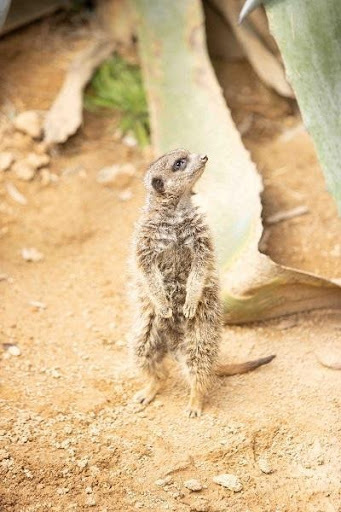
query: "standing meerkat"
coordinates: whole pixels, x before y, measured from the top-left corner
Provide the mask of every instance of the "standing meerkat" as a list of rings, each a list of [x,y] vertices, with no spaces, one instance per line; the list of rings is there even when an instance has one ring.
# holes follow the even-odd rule
[[[271,361],[274,356],[264,358],[237,365],[224,365],[217,362],[222,329],[222,310],[212,237],[204,216],[192,202],[193,187],[204,171],[208,156],[191,153],[180,148],[164,155],[151,164],[144,179],[148,197],[138,224],[134,239],[133,275],[137,318],[132,338],[132,347],[136,364],[145,376],[146,385],[135,397],[142,405],[151,402],[159,390],[165,377],[164,358],[169,353],[184,364],[190,385],[189,416],[193,417],[201,415],[204,399],[215,375],[230,375],[247,372]]]

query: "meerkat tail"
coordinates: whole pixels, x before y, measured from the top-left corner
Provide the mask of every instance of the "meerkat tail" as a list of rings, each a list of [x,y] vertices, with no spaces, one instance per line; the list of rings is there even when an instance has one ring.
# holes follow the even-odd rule
[[[247,373],[247,372],[252,371],[261,366],[269,363],[277,356],[271,355],[269,356],[246,362],[237,364],[230,364],[218,363],[215,369],[215,374],[219,376],[230,376]]]

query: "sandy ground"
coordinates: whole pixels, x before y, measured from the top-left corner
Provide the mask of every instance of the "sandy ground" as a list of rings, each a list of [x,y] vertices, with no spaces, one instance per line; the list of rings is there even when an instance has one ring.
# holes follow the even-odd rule
[[[203,416],[197,420],[186,418],[187,387],[175,368],[164,392],[146,409],[137,411],[131,400],[140,383],[127,359],[126,342],[130,321],[126,295],[126,262],[133,223],[144,198],[141,178],[151,155],[128,147],[115,139],[116,118],[87,114],[81,132],[53,154],[50,169],[60,177],[58,183],[44,187],[38,178],[27,184],[15,179],[11,171],[0,175],[1,237],[0,273],[9,277],[0,281],[0,342],[16,344],[22,352],[19,357],[1,353],[0,410],[0,512],[77,511],[92,509],[101,512],[140,510],[264,512],[336,512],[341,510],[341,438],[340,405],[341,373],[320,366],[314,353],[340,343],[341,319],[335,311],[316,311],[260,324],[225,328],[223,348],[233,361],[274,353],[278,356],[270,365],[250,374],[221,380],[213,390]],[[281,210],[303,204],[309,207],[308,214],[270,227],[266,250],[277,261],[331,277],[340,277],[340,225],[333,202],[326,192],[310,139],[299,127],[300,121],[295,105],[279,98],[260,85],[247,63],[215,64],[237,123],[265,180],[264,217]],[[23,156],[38,145],[14,130],[9,122],[15,113],[27,109],[47,110],[60,86],[67,64],[87,40],[87,27],[76,20],[70,23],[57,16],[12,34],[0,41],[1,150],[10,149]],[[129,188],[133,197],[126,201],[119,200],[120,191],[96,183],[96,174],[104,165],[130,161],[137,169]],[[225,473],[237,476],[243,488],[237,493],[213,483],[214,476]],[[44,254],[44,260],[36,263],[25,263],[20,254],[22,247],[35,247]],[[4,185],[13,182],[29,201],[25,207],[10,200]],[[190,478],[199,479],[204,489],[193,493],[183,485]],[[41,301],[47,309],[34,306],[30,301]]]

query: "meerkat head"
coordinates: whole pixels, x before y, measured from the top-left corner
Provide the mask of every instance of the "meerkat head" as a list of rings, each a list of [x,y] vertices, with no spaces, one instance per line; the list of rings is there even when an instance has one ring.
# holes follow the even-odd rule
[[[162,156],[150,165],[145,178],[145,182],[147,189],[152,193],[164,197],[170,196],[173,197],[180,197],[191,192],[194,185],[203,173],[208,157],[205,155],[196,154],[184,149],[177,149]]]

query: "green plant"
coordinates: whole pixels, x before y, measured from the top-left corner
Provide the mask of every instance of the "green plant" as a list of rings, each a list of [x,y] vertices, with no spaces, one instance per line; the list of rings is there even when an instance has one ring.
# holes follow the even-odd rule
[[[120,123],[120,128],[124,134],[128,132],[133,132],[140,146],[145,146],[149,144],[149,135],[150,131],[149,124],[148,107],[139,66],[127,63],[123,58],[118,55],[114,55],[100,66],[92,78],[89,90],[85,96],[85,107],[89,110],[93,110],[98,107],[117,109],[122,115]]]
[[[336,283],[314,275],[276,264],[268,257],[259,252],[258,245],[262,230],[260,193],[262,189],[261,179],[242,142],[221,92],[206,51],[202,8],[199,0],[175,0],[158,4],[158,8],[149,0],[132,0],[139,18],[138,29],[140,54],[152,117],[152,141],[157,155],[178,147],[185,147],[195,152],[206,152],[209,156],[207,169],[199,183],[197,200],[203,204],[215,237],[215,244],[220,270],[222,294],[226,322],[239,323],[264,319],[316,308],[341,308],[341,287]]]

